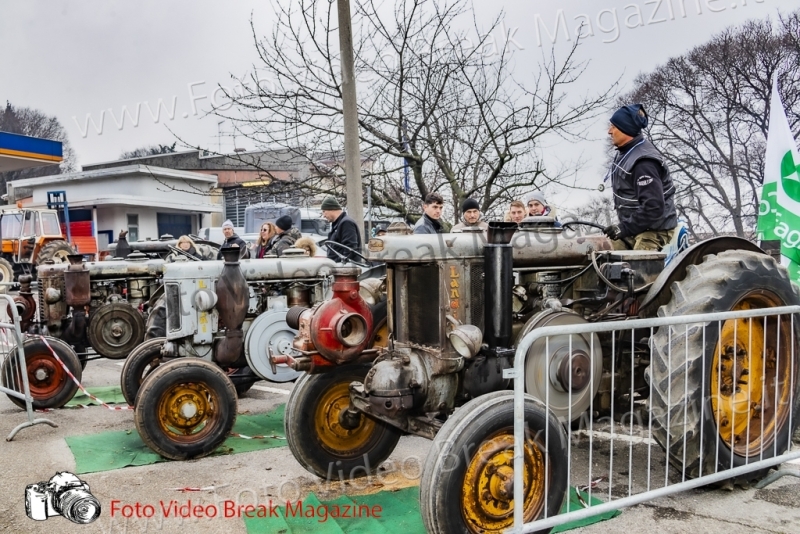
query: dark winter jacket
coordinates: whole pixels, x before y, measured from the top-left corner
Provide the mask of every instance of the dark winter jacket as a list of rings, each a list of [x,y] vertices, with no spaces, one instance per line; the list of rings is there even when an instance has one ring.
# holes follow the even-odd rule
[[[286,249],[291,248],[298,239],[302,237],[301,232],[295,227],[291,227],[290,229],[272,237],[267,244],[265,255],[272,255],[281,256]]]
[[[247,259],[250,257],[248,247],[246,242],[242,239],[235,233],[228,238],[224,241],[217,255],[217,260],[223,260],[222,252],[222,248],[231,247],[237,244],[240,249],[240,259]]]
[[[414,227],[413,234],[434,234],[443,233],[443,228],[440,222],[431,218],[426,214],[424,214],[417,222]]]
[[[675,189],[668,170],[661,156],[650,141],[639,135],[624,146],[620,147],[607,176],[611,181],[619,224],[623,237],[634,236],[648,230],[668,230],[677,227],[677,214],[674,201]]]
[[[338,243],[356,251],[361,252],[362,242],[356,221],[350,217],[346,213],[342,212],[337,219],[333,222],[331,230],[328,235],[328,243]],[[338,262],[343,262],[342,257],[349,259],[355,259],[354,254],[341,247],[336,248],[336,244],[331,246],[326,245],[327,253],[327,257],[333,261]]]

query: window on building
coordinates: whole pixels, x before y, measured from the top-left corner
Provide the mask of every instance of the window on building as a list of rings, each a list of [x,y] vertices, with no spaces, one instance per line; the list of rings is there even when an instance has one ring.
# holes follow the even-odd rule
[[[128,233],[127,238],[128,242],[137,241],[139,240],[138,214],[127,214],[127,223]]]

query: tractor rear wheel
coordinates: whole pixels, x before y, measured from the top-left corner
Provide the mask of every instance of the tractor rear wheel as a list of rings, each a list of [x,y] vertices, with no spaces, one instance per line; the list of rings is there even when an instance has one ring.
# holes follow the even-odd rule
[[[800,338],[800,317],[783,315],[660,328],[651,341],[653,358],[651,367],[653,435],[668,454],[670,464],[694,478],[780,455],[790,448],[793,430],[800,420],[800,351],[794,349],[795,340]],[[672,284],[672,300],[658,311],[659,316],[681,316],[704,313],[769,308],[800,304],[800,291],[789,279],[785,268],[766,255],[748,251],[736,250],[708,256],[702,264],[689,266],[685,280]],[[738,478],[742,483],[761,478],[766,471],[762,470]]]
[[[396,446],[402,432],[389,424],[360,413],[352,417],[345,417],[350,401],[349,384],[354,381],[363,382],[370,365],[348,365],[321,374],[305,375],[296,382],[286,406],[285,429],[288,445],[295,458],[310,472],[327,479],[347,479],[370,475],[376,471],[381,463],[388,458]]]
[[[167,338],[162,337],[147,340],[139,345],[130,353],[123,366],[120,378],[121,391],[128,405],[134,406],[135,400],[139,390],[146,379],[161,363],[161,350]]]
[[[142,386],[136,398],[135,423],[141,438],[150,448],[162,456],[174,460],[185,460],[209,455],[223,443],[234,425],[237,413],[236,393],[233,385],[224,372],[215,364],[196,358],[179,358],[171,362],[159,366]]]
[[[420,510],[427,532],[436,534],[455,533],[501,533],[512,527],[514,503],[513,492],[514,426],[513,391],[498,391],[475,398],[456,411],[444,424],[436,436],[423,466],[420,484]],[[525,399],[525,426],[523,489],[523,515],[525,522],[558,515],[567,495],[569,477],[566,433],[556,417],[542,402],[528,395]]]
[[[50,409],[63,407],[76,393],[78,386],[69,375],[53,354],[54,352],[79,382],[82,377],[82,369],[80,359],[69,345],[57,338],[47,338],[47,342],[38,337],[25,340],[23,346],[27,376],[34,409]],[[23,391],[23,380],[19,368],[17,352],[14,347],[9,353],[2,367],[2,383],[4,387],[21,392]],[[9,395],[9,399],[19,407],[25,409],[25,400]]]
[[[68,255],[77,254],[66,241],[60,240],[56,240],[48,243],[41,248],[36,259],[36,265],[42,265],[46,261],[51,260],[55,263],[68,263]]]

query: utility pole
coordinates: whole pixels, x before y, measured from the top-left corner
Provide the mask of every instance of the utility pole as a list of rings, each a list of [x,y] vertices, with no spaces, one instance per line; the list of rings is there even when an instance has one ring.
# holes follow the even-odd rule
[[[356,221],[363,243],[365,242],[364,237],[363,194],[361,175],[361,157],[359,145],[359,137],[356,86],[350,7],[350,0],[337,0],[338,10],[339,33],[341,64],[345,149],[345,165],[348,215]]]

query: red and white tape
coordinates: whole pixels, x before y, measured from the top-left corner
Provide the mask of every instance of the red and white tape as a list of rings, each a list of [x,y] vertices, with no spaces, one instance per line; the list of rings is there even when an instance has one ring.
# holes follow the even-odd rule
[[[110,410],[134,410],[133,406],[111,406],[87,391],[85,387],[79,382],[70,370],[58,356],[51,346],[49,344],[44,336],[40,336],[42,340],[53,356],[60,364],[67,374],[83,393],[90,398],[102,406]]]

